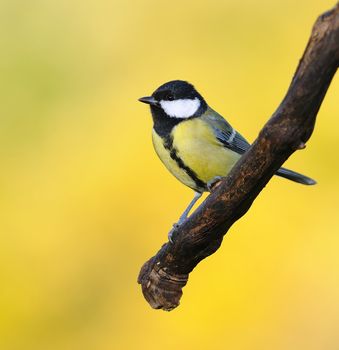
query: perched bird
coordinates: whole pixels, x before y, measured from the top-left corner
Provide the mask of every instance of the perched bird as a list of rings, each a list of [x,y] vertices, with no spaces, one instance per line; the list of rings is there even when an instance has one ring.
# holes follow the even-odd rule
[[[244,137],[240,134],[220,115],[209,106],[204,99],[189,82],[178,80],[174,80],[161,85],[150,97],[140,97],[139,101],[150,105],[154,125],[152,135],[154,148],[160,159],[171,173],[181,182],[195,191],[194,197],[175,225],[180,225],[186,218],[192,207],[205,191],[210,191],[212,185],[222,177],[227,175],[240,157],[251,146]],[[306,185],[312,185],[316,183],[313,179],[281,167],[275,174],[288,179]]]

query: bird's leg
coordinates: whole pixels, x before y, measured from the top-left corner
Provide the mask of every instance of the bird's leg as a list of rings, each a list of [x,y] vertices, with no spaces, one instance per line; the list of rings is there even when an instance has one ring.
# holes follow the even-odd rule
[[[180,217],[178,222],[175,224],[179,226],[184,222],[188,215],[190,211],[194,205],[202,195],[203,194],[199,192],[195,192],[194,197],[185,210]]]
[[[168,237],[169,241],[173,243],[172,238],[173,232],[185,221],[190,211],[194,205],[202,195],[203,194],[199,192],[195,192],[194,197],[185,210],[180,217],[178,222],[174,224],[172,230],[169,232]]]

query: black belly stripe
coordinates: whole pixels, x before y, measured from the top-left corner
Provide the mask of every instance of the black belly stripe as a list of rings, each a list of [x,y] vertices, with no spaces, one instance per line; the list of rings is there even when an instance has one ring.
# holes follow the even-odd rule
[[[184,164],[183,160],[178,156],[177,151],[173,146],[173,140],[171,136],[170,135],[165,137],[164,142],[164,147],[168,150],[169,150],[171,158],[176,162],[178,166],[186,172],[188,176],[192,177],[191,178],[195,183],[197,187],[203,189],[207,186],[205,182],[201,180],[193,170]]]

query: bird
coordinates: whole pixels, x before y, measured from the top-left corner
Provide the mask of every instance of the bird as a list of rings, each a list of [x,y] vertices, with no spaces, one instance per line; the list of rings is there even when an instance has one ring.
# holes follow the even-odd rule
[[[153,121],[152,139],[154,148],[158,156],[167,169],[183,184],[194,190],[194,197],[180,217],[178,222],[174,225],[174,229],[181,225],[186,219],[192,208],[204,192],[210,192],[214,184],[227,175],[238,160],[250,148],[250,143],[226,121],[223,117],[210,107],[202,96],[191,83],[181,80],[173,80],[163,84],[154,91],[151,96],[141,97],[139,101],[149,105]],[[279,168],[275,174],[279,176],[304,185],[315,185],[316,181],[304,175],[285,168]],[[169,235],[170,240],[173,228]]]

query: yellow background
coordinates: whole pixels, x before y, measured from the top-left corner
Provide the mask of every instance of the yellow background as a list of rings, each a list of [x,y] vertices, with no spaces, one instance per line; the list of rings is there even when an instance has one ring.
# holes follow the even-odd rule
[[[170,79],[184,79],[194,83],[212,107],[222,114],[251,141],[281,101],[304,49],[315,17],[334,5],[335,0],[231,0],[225,1],[85,0],[0,0],[0,348],[6,350],[210,349],[255,350],[339,349],[339,263],[338,176],[339,80],[334,79],[319,113],[315,131],[306,149],[293,155],[286,165],[317,179],[318,186],[306,187],[277,178],[272,180],[255,202],[249,213],[230,230],[218,252],[201,263],[191,275],[179,308],[169,313],[151,309],[145,301],[136,282],[140,267],[166,240],[167,232],[194,193],[169,175],[156,156],[151,145],[151,119],[148,108],[136,101]]]

